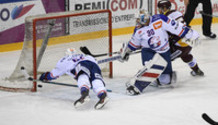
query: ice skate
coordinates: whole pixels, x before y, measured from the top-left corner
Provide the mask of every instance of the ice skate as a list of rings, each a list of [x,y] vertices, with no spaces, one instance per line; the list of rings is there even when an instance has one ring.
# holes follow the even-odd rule
[[[89,90],[85,91],[84,90],[81,94],[81,96],[78,100],[77,99],[74,103],[75,108],[78,108],[82,106],[90,101],[89,92]]]
[[[204,76],[204,72],[199,69],[198,68],[195,72],[194,70],[190,72],[192,76]]]
[[[127,87],[126,92],[128,95],[139,95],[140,93],[140,91],[134,86],[131,85]]]
[[[99,109],[103,108],[105,104],[109,101],[109,98],[108,98],[106,93],[105,92],[100,95],[99,100],[94,107],[95,109]]]
[[[154,81],[149,84],[149,86],[156,87],[160,86],[160,84],[159,79],[158,79]]]
[[[149,85],[149,86],[163,88],[171,88],[176,87],[177,83],[176,85],[177,81],[177,75],[176,71],[173,71],[171,76],[171,80],[170,83],[166,84],[161,84],[158,78],[157,80],[156,80],[150,84]]]
[[[171,82],[168,84],[167,85],[168,87],[172,87],[173,88],[177,86],[178,85],[177,82],[177,75],[176,71],[173,71],[171,77]]]

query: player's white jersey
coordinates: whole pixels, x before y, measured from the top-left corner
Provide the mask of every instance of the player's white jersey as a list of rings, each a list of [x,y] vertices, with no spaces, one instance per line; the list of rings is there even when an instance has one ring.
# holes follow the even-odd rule
[[[74,77],[75,79],[75,75],[72,73],[71,72],[71,71],[76,68],[77,64],[82,61],[88,60],[97,64],[96,60],[91,56],[87,55],[86,56],[83,54],[74,54],[72,55],[68,55],[59,60],[57,64],[56,63],[56,67],[49,73],[51,73],[51,77],[55,78],[60,76],[64,74],[67,74]]]
[[[172,33],[181,37],[184,37],[189,30],[190,29],[183,24],[178,22],[173,19],[167,17],[167,16],[160,14],[158,14],[151,17],[150,18],[150,24],[139,29],[137,29],[135,33],[130,40],[128,45],[131,50],[135,50],[141,47],[146,48],[150,48],[155,51],[159,53],[163,53],[169,50],[170,46],[169,48],[168,36],[167,31]]]
[[[181,22],[185,21],[183,19],[183,14],[180,12],[176,10],[172,10],[168,12],[167,11],[166,16],[171,18],[177,21]]]
[[[185,24],[183,17],[183,14],[180,12],[176,10],[171,10],[169,11],[165,14],[166,16],[176,20],[177,21],[178,21]],[[185,47],[189,46],[186,42],[182,41],[182,39],[180,37],[170,34],[171,36],[171,42],[175,44],[174,45],[181,47]]]

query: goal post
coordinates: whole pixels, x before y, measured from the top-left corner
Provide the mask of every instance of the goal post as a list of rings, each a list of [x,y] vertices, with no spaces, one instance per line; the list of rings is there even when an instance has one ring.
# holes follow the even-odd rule
[[[82,52],[78,49],[82,46],[86,46],[94,53],[112,53],[112,15],[110,10],[99,10],[97,11],[87,11],[81,12],[73,11],[53,13],[33,16],[27,17],[25,21],[25,36],[24,40],[23,47],[19,60],[15,69],[9,78],[7,78],[8,85],[4,86],[0,84],[0,89],[5,88],[9,88],[18,90],[19,88],[24,89],[28,89],[34,92],[37,91],[37,83],[28,81],[30,85],[23,86],[24,81],[27,82],[24,77],[20,70],[23,65],[27,71],[29,75],[33,76],[34,79],[37,79],[37,75],[38,75],[44,72],[52,70],[55,66],[58,60],[64,56],[67,48],[74,48],[80,53]],[[109,77],[112,77],[112,62],[99,65],[103,73]],[[101,59],[101,57],[96,59]]]

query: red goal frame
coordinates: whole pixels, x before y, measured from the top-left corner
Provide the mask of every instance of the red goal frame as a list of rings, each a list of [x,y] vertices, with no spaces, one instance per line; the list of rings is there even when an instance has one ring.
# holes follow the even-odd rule
[[[112,51],[112,14],[110,10],[99,10],[97,11],[93,11],[77,13],[67,15],[63,15],[48,17],[37,18],[33,19],[33,23],[32,21],[33,27],[32,26],[33,30],[33,78],[36,79],[37,79],[37,51],[36,46],[37,48],[36,41],[37,41],[36,38],[36,22],[44,20],[52,19],[63,18],[76,16],[87,15],[101,13],[108,13],[108,28],[109,26],[108,30],[109,34],[108,35],[109,39],[108,43],[109,41],[109,53],[113,52]],[[113,65],[111,61],[109,64],[109,77],[112,78],[113,76]],[[31,90],[32,92],[36,92],[37,90],[37,83],[35,80],[33,83],[33,86]],[[110,55],[108,56],[113,56],[111,55]]]

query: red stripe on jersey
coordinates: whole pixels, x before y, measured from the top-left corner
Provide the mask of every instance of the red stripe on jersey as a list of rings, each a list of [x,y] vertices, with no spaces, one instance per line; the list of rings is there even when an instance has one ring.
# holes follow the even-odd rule
[[[183,28],[182,30],[178,36],[181,36],[184,30]]]
[[[129,44],[135,48],[138,48],[141,47],[134,44],[130,41]]]
[[[169,24],[171,20],[169,19],[168,18],[167,24]]]
[[[149,72],[145,73],[141,76],[149,77],[156,78],[160,75],[159,74],[153,73],[147,73]]]

